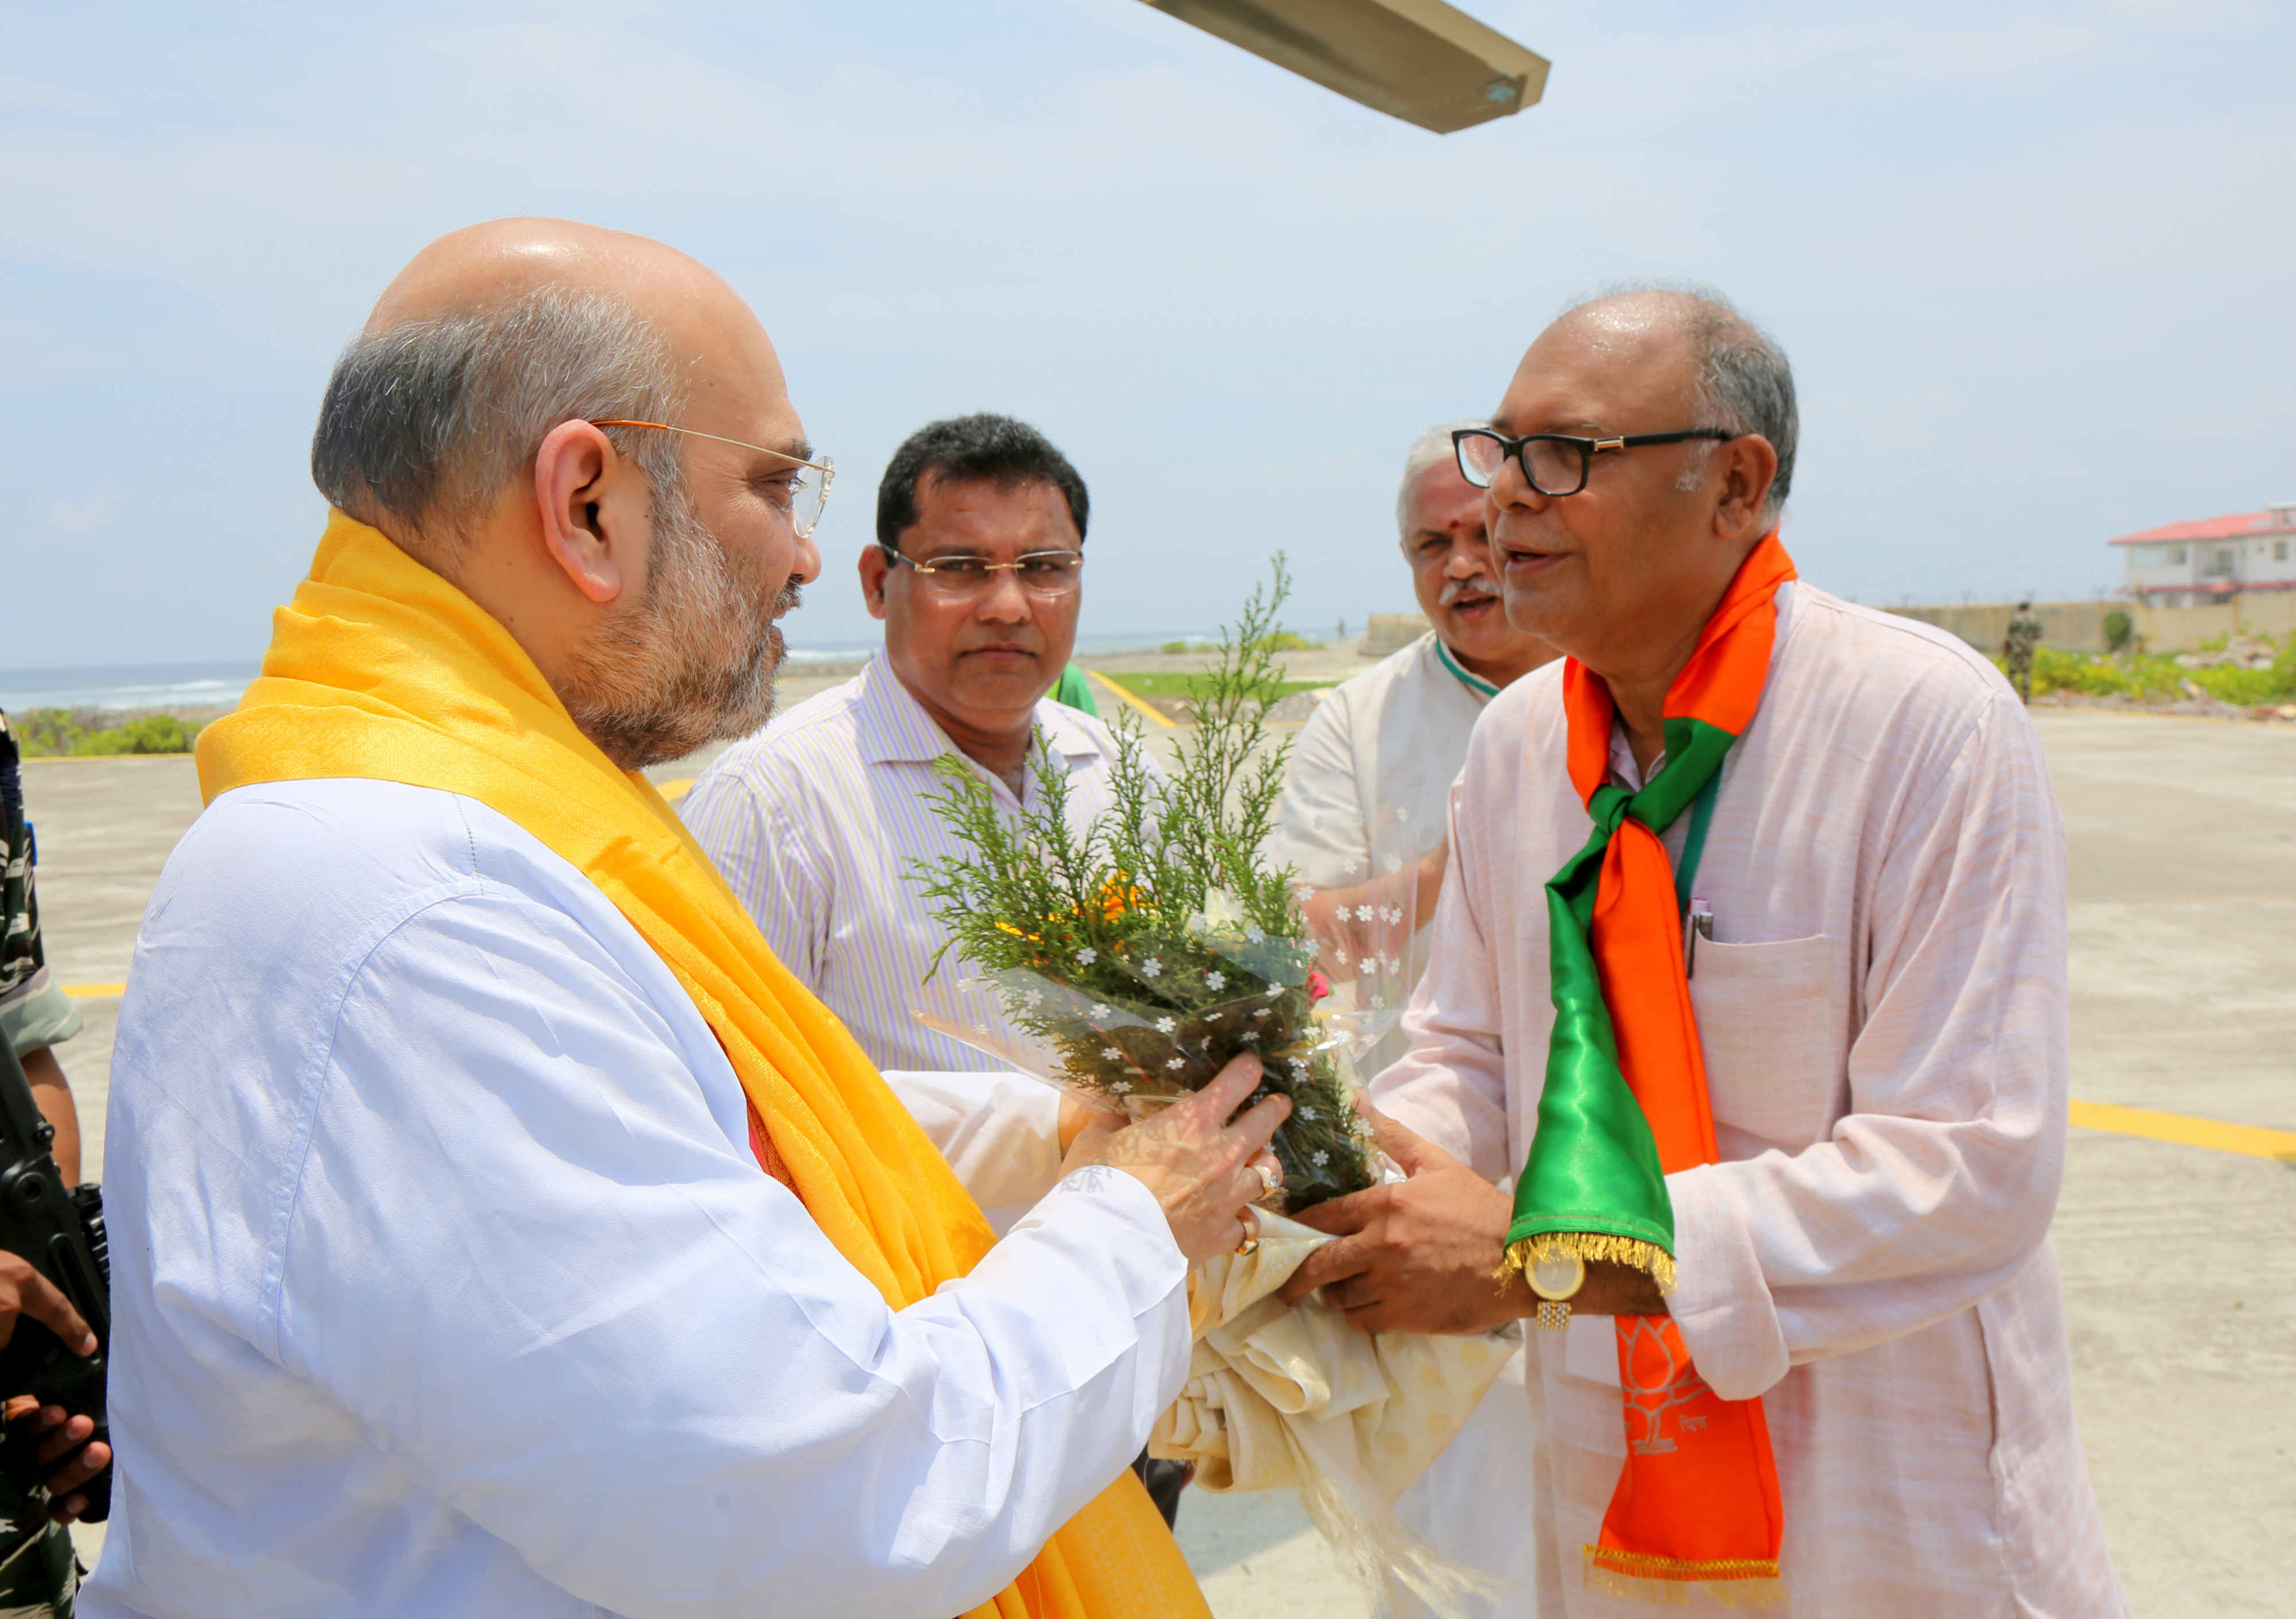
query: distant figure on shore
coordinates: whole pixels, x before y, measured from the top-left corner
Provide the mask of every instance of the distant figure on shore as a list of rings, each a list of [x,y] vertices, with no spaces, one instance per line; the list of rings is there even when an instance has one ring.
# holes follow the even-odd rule
[[[1346,892],[1395,859],[1415,865],[1419,878],[1410,973],[1416,978],[1445,867],[1448,797],[1475,724],[1496,693],[1556,655],[1547,644],[1508,623],[1486,527],[1484,493],[1466,484],[1456,462],[1451,432],[1482,422],[1447,423],[1423,434],[1406,454],[1395,509],[1401,548],[1429,632],[1332,690],[1303,726],[1289,765],[1278,828],[1283,852],[1317,888]],[[1450,1445],[1398,1504],[1398,1516],[1440,1552],[1501,1577],[1500,1586],[1466,1605],[1464,1611],[1507,1619],[1532,1611],[1534,1537],[1525,1534],[1514,1481],[1534,1442],[1521,1352],[1516,1352]],[[1358,1067],[1367,1080],[1404,1050],[1400,1029],[1376,1045]],[[1328,892],[1309,904],[1330,909],[1337,901]]]
[[[762,325],[721,278],[657,242],[561,221],[518,218],[449,234],[402,271],[332,374],[313,445],[314,478],[333,507],[308,579],[277,614],[261,680],[198,744],[205,811],[171,855],[144,921],[118,1031],[106,1155],[115,1291],[110,1412],[122,1488],[86,1615],[595,1615],[1080,1619],[1210,1614],[1169,1532],[1128,1467],[1190,1375],[1189,1267],[1248,1235],[1241,1211],[1267,1192],[1281,1097],[1235,1114],[1261,1072],[1246,1058],[1150,1122],[1083,1126],[1058,1184],[1004,1240],[848,1031],[786,970],[643,771],[764,723],[828,483]]]
[[[2043,636],[2041,620],[2032,613],[2030,599],[2019,601],[2007,627],[2004,646],[2007,672],[2022,702],[2030,705],[2031,694],[2031,672],[2035,652]]]

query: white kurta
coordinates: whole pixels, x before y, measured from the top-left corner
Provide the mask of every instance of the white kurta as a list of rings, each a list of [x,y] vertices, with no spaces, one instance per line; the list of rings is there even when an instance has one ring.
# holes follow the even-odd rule
[[[969,1276],[895,1313],[750,1154],[743,1092],[711,1031],[666,967],[593,883],[516,826],[467,798],[385,783],[324,781],[245,787],[217,799],[172,854],[145,917],[118,1031],[104,1165],[114,1282],[111,1418],[119,1470],[108,1542],[81,1607],[89,1615],[840,1615],[948,1619],[1008,1582],[1060,1524],[1125,1468],[1185,1378],[1190,1352],[1184,1261],[1146,1188],[1114,1170],[1070,1176]],[[943,1130],[958,1162],[1004,1155]]]
[[[1496,688],[1456,670],[1432,631],[1332,690],[1301,728],[1289,763],[1277,832],[1276,851],[1318,887],[1361,883],[1390,856],[1406,863],[1439,844],[1446,834],[1451,786],[1464,760],[1474,727]],[[1518,1351],[1454,1440],[1398,1504],[1398,1516],[1445,1555],[1500,1576],[1500,1587],[1465,1610],[1494,1619],[1527,1619],[1536,1612],[1529,1476],[1535,1430],[1524,1391],[1524,1359]],[[1374,1046],[1358,1067],[1369,1076],[1401,1055],[1406,1043],[1399,1029]],[[1414,979],[1424,968],[1430,935],[1423,917],[1407,967]]]
[[[1669,1176],[1681,1279],[1671,1306],[1702,1375],[1724,1397],[1763,1396],[1784,1497],[1784,1575],[1794,1615],[2088,1618],[2128,1612],[2104,1546],[2071,1411],[2068,1352],[2055,1262],[2048,1241],[2066,1132],[2068,1028],[2064,846],[2045,760],[2024,711],[1991,666],[1943,633],[1794,585],[1783,591],[1781,634],[1759,714],[1728,756],[1695,892],[1711,905],[1715,938],[1697,944],[1692,985],[1722,1162]],[[1455,795],[1452,867],[1436,920],[1435,958],[1406,1018],[1412,1050],[1373,1088],[1382,1106],[1493,1177],[1520,1168],[1533,1132],[1551,1023],[1544,883],[1589,836],[1590,820],[1568,780],[1559,664],[1528,676],[1492,703]],[[1541,1603],[1552,1614],[1644,1612],[1581,1588],[1578,1548],[1594,1541],[1622,1465],[1624,1432],[1608,1322],[1589,1319],[1565,1335],[1534,1334]],[[1688,816],[1666,838],[1678,856]]]
[[[1275,851],[1316,887],[1352,886],[1415,860],[1441,843],[1447,834],[1449,790],[1464,760],[1473,727],[1497,688],[1457,667],[1432,630],[1327,694],[1299,733],[1287,769],[1275,842]],[[1373,1074],[1402,1054],[1399,1030],[1374,1045],[1358,1068]],[[1406,963],[1406,983],[1415,983],[1426,963],[1429,918],[1422,915]]]

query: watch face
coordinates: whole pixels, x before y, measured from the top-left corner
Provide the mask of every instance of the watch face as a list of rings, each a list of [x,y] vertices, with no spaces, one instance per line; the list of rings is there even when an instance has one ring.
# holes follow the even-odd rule
[[[1529,1274],[1529,1286],[1536,1295],[1546,1300],[1568,1300],[1579,1292],[1585,1278],[1585,1263],[1577,1254],[1565,1252],[1554,1251],[1536,1261]]]

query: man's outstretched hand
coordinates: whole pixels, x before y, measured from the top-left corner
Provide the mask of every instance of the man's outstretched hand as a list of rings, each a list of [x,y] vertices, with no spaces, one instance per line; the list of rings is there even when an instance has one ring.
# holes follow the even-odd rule
[[[1538,1302],[1520,1275],[1497,1280],[1513,1204],[1505,1194],[1435,1146],[1364,1103],[1360,1105],[1374,1139],[1410,1178],[1321,1204],[1294,1218],[1339,1238],[1314,1252],[1279,1292],[1283,1303],[1293,1305],[1316,1287],[1361,1331],[1462,1334],[1488,1331],[1533,1313]],[[1570,1306],[1574,1316],[1665,1315],[1668,1306],[1649,1275],[1621,1264],[1593,1263]]]
[[[1089,1164],[1105,1164],[1139,1179],[1159,1200],[1180,1250],[1193,1263],[1235,1248],[1250,1229],[1242,1218],[1246,1206],[1267,1194],[1268,1186],[1254,1165],[1265,1162],[1280,1177],[1280,1165],[1267,1145],[1291,1109],[1291,1100],[1282,1094],[1270,1094],[1240,1114],[1235,1111],[1259,1086],[1263,1072],[1260,1059],[1247,1053],[1232,1059],[1204,1089],[1138,1123],[1105,1114],[1090,1117],[1069,1146],[1062,1165],[1062,1174]]]
[[[1293,1305],[1316,1287],[1361,1331],[1465,1334],[1489,1330],[1531,1313],[1536,1303],[1521,1278],[1497,1279],[1512,1204],[1495,1186],[1398,1123],[1364,1104],[1361,1108],[1374,1140],[1410,1178],[1316,1205],[1294,1218],[1338,1239],[1314,1251],[1279,1292],[1284,1303]]]

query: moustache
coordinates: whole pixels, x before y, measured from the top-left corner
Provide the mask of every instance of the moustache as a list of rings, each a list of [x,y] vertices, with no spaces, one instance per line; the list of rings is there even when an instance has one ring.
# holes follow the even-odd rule
[[[1462,596],[1472,592],[1493,598],[1503,594],[1500,586],[1488,575],[1480,573],[1463,579],[1455,579],[1447,583],[1439,596],[1439,604],[1447,607],[1455,604]]]

